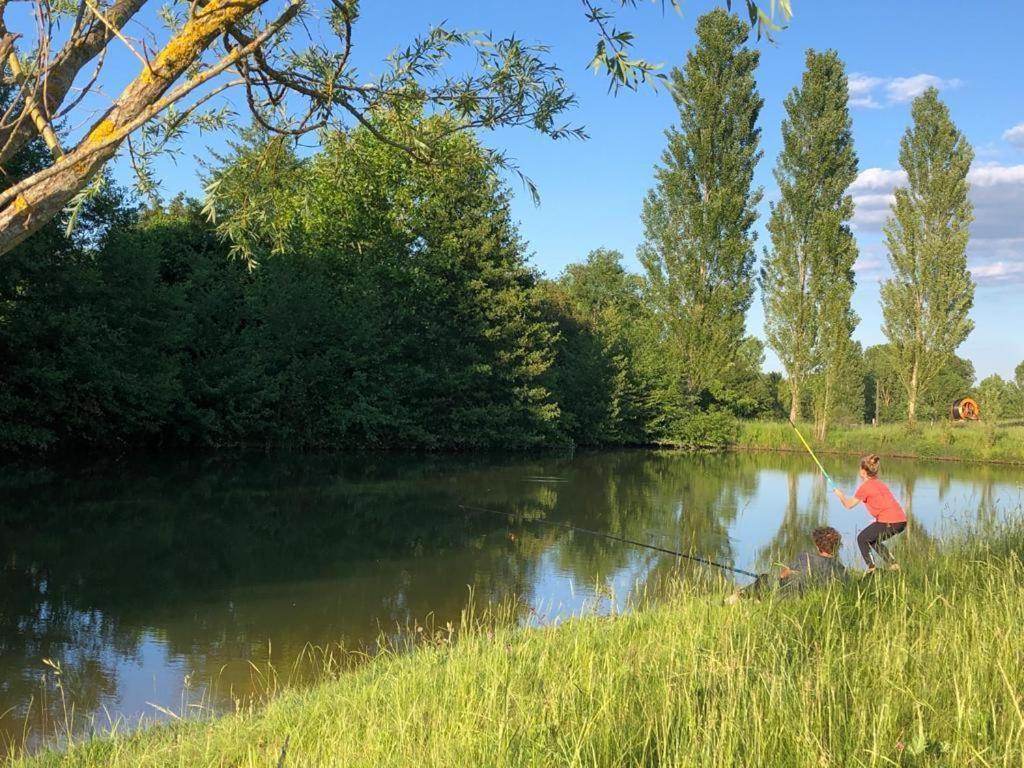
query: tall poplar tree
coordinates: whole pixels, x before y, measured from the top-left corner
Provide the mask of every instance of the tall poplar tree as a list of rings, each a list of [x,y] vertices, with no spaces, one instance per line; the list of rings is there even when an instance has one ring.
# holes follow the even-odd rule
[[[760,53],[746,47],[749,26],[720,8],[701,17],[697,23],[698,44],[688,54],[684,69],[671,72],[672,93],[680,115],[679,127],[667,130],[668,144],[656,173],[657,184],[644,201],[642,218],[645,228],[645,240],[637,254],[647,273],[650,296],[662,319],[676,378],[687,395],[701,394],[720,380],[736,359],[745,334],[745,314],[752,300],[756,208],[762,190],[752,188],[754,168],[761,156],[756,121],[763,102],[757,91],[754,76]]]
[[[782,125],[783,146],[774,174],[780,190],[780,200],[772,205],[768,228],[773,246],[765,251],[760,280],[764,305],[767,340],[786,370],[790,396],[790,419],[799,419],[802,394],[814,375],[815,418],[822,433],[835,406],[838,379],[846,373],[853,350],[851,334],[858,321],[850,306],[854,285],[852,268],[858,253],[849,222],[853,214],[853,201],[848,189],[857,176],[857,158],[854,149],[848,102],[848,86],[843,63],[835,51],[820,53],[808,50],[802,83],[784,100],[787,116]]]
[[[974,218],[967,177],[974,153],[962,132],[958,131],[936,89],[932,87],[912,102],[912,125],[901,139],[900,162],[908,177],[908,186],[896,190],[892,213],[884,229],[893,277],[882,284],[883,329],[890,342],[893,365],[907,393],[907,418],[914,424],[920,399],[974,327],[968,315],[973,305],[974,283],[967,268],[968,226]]]

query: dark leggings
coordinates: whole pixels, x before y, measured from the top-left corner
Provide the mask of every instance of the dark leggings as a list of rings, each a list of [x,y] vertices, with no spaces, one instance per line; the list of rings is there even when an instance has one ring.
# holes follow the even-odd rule
[[[872,547],[888,565],[894,563],[895,559],[882,543],[886,539],[890,538],[904,531],[906,527],[906,522],[894,523],[886,523],[874,522],[858,533],[857,541],[862,557],[869,567],[874,566],[870,551]]]

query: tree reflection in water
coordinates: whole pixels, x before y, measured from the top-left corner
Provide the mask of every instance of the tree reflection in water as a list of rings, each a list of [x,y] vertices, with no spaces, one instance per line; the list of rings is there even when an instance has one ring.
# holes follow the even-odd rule
[[[250,666],[271,663],[285,678],[310,644],[364,646],[430,616],[438,626],[457,622],[472,593],[480,604],[516,597],[520,621],[561,617],[594,604],[623,606],[631,589],[648,587],[653,596],[670,579],[718,579],[718,571],[646,550],[527,521],[542,518],[650,542],[746,568],[785,559],[806,546],[810,529],[831,520],[845,533],[862,520],[839,509],[805,457],[766,454],[697,456],[649,450],[532,457],[437,457],[363,456],[161,461],[86,466],[57,473],[10,471],[0,482],[0,739],[19,740],[27,724],[35,738],[61,720],[53,673],[43,659],[61,664],[61,682],[75,706],[80,728],[88,719],[160,714],[153,704],[176,711],[199,699],[219,708],[263,685]],[[954,513],[996,518],[1002,501],[1019,504],[1020,470],[889,462],[887,477],[907,499],[916,535],[932,535]],[[461,511],[460,503],[517,512],[523,523]],[[853,461],[836,479],[852,487]]]

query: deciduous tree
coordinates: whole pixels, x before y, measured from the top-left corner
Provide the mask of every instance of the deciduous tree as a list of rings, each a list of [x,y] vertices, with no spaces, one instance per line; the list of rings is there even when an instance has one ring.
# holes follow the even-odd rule
[[[893,366],[907,394],[907,420],[914,424],[921,395],[940,374],[947,360],[967,338],[974,326],[968,314],[973,305],[974,283],[967,267],[968,228],[973,218],[967,174],[974,157],[973,149],[952,121],[948,109],[933,87],[912,102],[912,123],[900,142],[900,163],[907,175],[908,186],[899,188],[884,232],[893,276],[882,284],[883,329],[889,340]]]
[[[697,24],[698,41],[682,69],[672,70],[672,94],[679,111],[679,127],[667,130],[668,144],[656,173],[656,186],[647,195],[642,212],[646,239],[637,252],[647,274],[649,296],[660,316],[675,372],[684,392],[697,396],[721,379],[735,361],[745,337],[745,314],[752,300],[756,207],[762,191],[753,187],[753,171],[761,155],[756,121],[763,102],[757,92],[754,77],[760,54],[747,46],[749,27],[720,8],[701,17]]]
[[[808,50],[802,84],[793,90],[785,101],[787,116],[782,125],[783,145],[775,171],[781,199],[771,205],[769,228],[773,247],[766,250],[760,277],[765,313],[766,338],[784,366],[790,391],[790,419],[799,419],[802,390],[814,375],[814,404],[819,435],[823,435],[835,405],[840,378],[855,376],[849,365],[855,357],[850,336],[858,320],[851,307],[854,282],[852,267],[858,255],[849,221],[853,214],[853,201],[848,189],[858,173],[848,103],[848,86],[843,64],[834,50],[821,53]]]

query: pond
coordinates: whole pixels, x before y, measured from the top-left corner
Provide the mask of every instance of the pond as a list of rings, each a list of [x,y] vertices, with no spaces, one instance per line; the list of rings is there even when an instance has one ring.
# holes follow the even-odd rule
[[[649,451],[617,451],[524,457],[436,457],[383,455],[285,458],[187,459],[109,463],[0,475],[0,750],[18,742],[36,745],[64,731],[72,705],[74,729],[103,731],[112,721],[162,718],[211,708],[220,712],[271,686],[270,667],[284,680],[313,645],[372,649],[377,639],[430,620],[438,627],[456,621],[469,602],[510,602],[524,623],[553,622],[584,611],[620,610],[634,591],[648,587],[653,598],[666,577],[697,578],[708,569],[667,555],[537,522],[515,521],[461,507],[480,507],[577,526],[693,553],[745,569],[758,571],[803,549],[814,526],[831,523],[844,534],[843,559],[855,563],[855,532],[869,520],[863,509],[842,510],[805,454],[694,455]],[[914,536],[934,538],[1022,507],[1024,468],[895,461],[884,462],[883,475],[906,505]],[[835,479],[852,492],[857,466],[853,458],[828,457]]]

